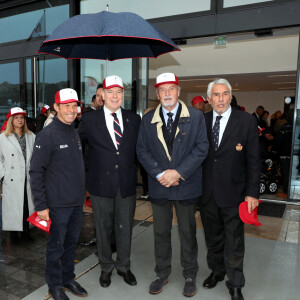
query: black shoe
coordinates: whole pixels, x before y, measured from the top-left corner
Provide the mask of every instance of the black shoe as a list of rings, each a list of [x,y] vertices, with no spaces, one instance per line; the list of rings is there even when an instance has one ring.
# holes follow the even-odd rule
[[[97,244],[97,240],[95,236],[90,239],[90,240],[80,243],[80,245],[85,247],[94,246]]]
[[[67,289],[69,291],[75,295],[80,297],[84,297],[88,296],[88,294],[86,290],[77,282],[75,280],[71,282],[66,284],[63,284],[63,288]]]
[[[206,288],[210,289],[215,287],[217,284],[219,282],[224,280],[225,275],[220,275],[212,273],[211,273],[208,278],[205,279],[203,283],[203,287]]]
[[[195,280],[191,278],[187,278],[185,282],[184,288],[183,291],[183,295],[187,297],[191,297],[195,295],[197,293],[197,289],[196,285]]]
[[[99,279],[100,285],[103,287],[108,287],[111,283],[111,278],[112,272],[108,272],[110,273],[102,271],[101,274],[100,278]]]
[[[70,300],[68,296],[66,295],[61,287],[57,287],[59,288],[49,288],[48,294],[49,293],[51,295],[54,300]]]
[[[244,300],[244,298],[241,291],[241,288],[233,287],[228,280],[227,282],[226,280],[226,285],[229,291],[229,293],[231,296],[231,300]]]
[[[163,278],[157,277],[150,285],[149,289],[149,293],[152,294],[158,294],[162,292],[163,288],[164,285],[168,283],[168,278]]]
[[[118,275],[122,276],[125,282],[130,285],[132,286],[137,285],[137,282],[135,277],[131,271],[129,270],[126,272],[122,272],[118,270],[118,272],[117,270]]]

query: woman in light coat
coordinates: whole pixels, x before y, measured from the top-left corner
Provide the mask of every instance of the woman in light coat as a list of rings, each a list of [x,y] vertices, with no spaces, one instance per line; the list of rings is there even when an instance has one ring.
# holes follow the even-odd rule
[[[29,224],[27,221],[28,216],[34,212],[34,208],[29,179],[29,166],[34,144],[35,136],[32,132],[28,130],[25,119],[26,113],[23,109],[17,107],[10,109],[9,117],[5,131],[0,136],[0,179],[3,179],[2,192],[2,231],[11,231],[11,237],[13,242],[19,241],[19,236],[18,232],[22,232],[21,236],[22,240],[31,240],[29,233]]]

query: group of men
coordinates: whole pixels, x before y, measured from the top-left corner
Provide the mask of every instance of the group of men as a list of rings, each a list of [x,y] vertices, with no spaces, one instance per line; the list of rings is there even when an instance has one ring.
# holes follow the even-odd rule
[[[180,88],[177,76],[172,73],[163,73],[156,78],[156,94],[160,103],[156,109],[149,112],[141,120],[140,116],[121,107],[124,96],[124,86],[121,78],[115,75],[106,77],[99,92],[104,102],[103,108],[84,114],[76,131],[72,124],[76,118],[78,98],[74,89],[64,89],[57,92],[54,104],[57,114],[52,123],[37,136],[31,162],[30,179],[36,210],[40,219],[52,221],[47,247],[46,280],[51,296],[56,300],[67,300],[66,289],[78,296],[88,296],[87,291],[74,280],[74,252],[80,231],[85,190],[84,170],[81,152],[82,142],[87,141],[89,146],[87,190],[90,194],[93,209],[101,274],[99,279],[101,287],[109,287],[114,268],[128,285],[136,285],[137,281],[131,270],[130,256],[133,221],[136,199],[136,155],[148,174],[149,193],[154,217],[155,271],[156,277],[150,285],[149,292],[158,295],[168,281],[171,270],[172,247],[171,238],[173,207],[175,207],[181,244],[181,262],[184,280],[183,294],[189,298],[197,293],[196,280],[198,269],[197,258],[198,254],[195,213],[200,200],[201,216],[208,250],[207,261],[212,272],[202,285],[206,288],[212,288],[227,275],[227,286],[232,299],[244,299],[241,290],[245,283],[243,271],[244,245],[244,227],[238,212],[239,204],[247,200],[249,213],[258,206],[258,197],[260,172],[257,125],[255,119],[247,113],[231,109],[230,104],[232,95],[230,83],[224,79],[217,79],[209,84],[206,98],[214,110],[206,114],[197,109],[189,107],[179,99]],[[116,237],[117,257],[113,261],[111,243],[113,229]]]

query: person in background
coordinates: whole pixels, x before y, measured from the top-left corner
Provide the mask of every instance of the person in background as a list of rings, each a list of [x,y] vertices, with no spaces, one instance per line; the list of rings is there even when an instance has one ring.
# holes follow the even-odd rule
[[[203,96],[197,96],[193,98],[191,102],[193,107],[197,109],[198,109],[204,113],[205,111],[205,105],[207,102]]]
[[[30,182],[34,199],[35,209],[39,217],[43,220],[47,221],[51,219],[50,235],[47,242],[46,259],[46,270],[45,275],[50,294],[54,300],[67,300],[69,299],[64,290],[65,289],[77,296],[84,297],[88,295],[87,291],[75,280],[74,265],[75,247],[78,241],[81,228],[83,211],[83,204],[85,197],[85,177],[81,143],[77,130],[75,130],[73,123],[77,115],[77,109],[78,97],[76,91],[69,88],[58,91],[55,95],[55,101],[54,106],[57,113],[52,122],[38,134],[35,144],[30,166]]]
[[[103,84],[98,84],[96,92],[96,98],[94,104],[94,106],[96,109],[97,110],[103,107],[104,106],[103,89]]]
[[[256,118],[258,126],[260,125],[260,120],[261,116],[264,111],[264,107],[260,105],[260,106],[257,107],[255,112],[251,114]]]
[[[29,181],[29,165],[35,140],[35,136],[32,132],[28,130],[25,118],[26,112],[22,109],[18,107],[12,108],[7,116],[8,118],[6,129],[0,136],[0,179],[3,179],[2,194],[2,219],[3,225],[2,229],[5,231],[11,231],[11,238],[13,242],[19,242],[20,240],[31,241],[32,239],[29,233],[29,224],[26,219],[33,213],[34,209],[33,201]]]
[[[268,119],[269,116],[269,112],[265,110],[262,114],[260,118],[260,122],[259,120],[260,125],[258,125],[262,128],[268,128],[270,127]]]
[[[275,127],[276,122],[282,118],[282,112],[279,110],[276,111],[276,112],[271,115],[270,128],[271,126],[271,133],[275,138],[276,136],[276,134],[274,129]]]
[[[281,126],[280,130],[277,136],[276,141],[277,151],[280,158],[280,171],[282,178],[283,188],[283,192],[276,195],[276,196],[281,197],[285,199],[287,198],[288,191],[288,187],[290,171],[291,152],[292,146],[293,123],[293,110],[289,110],[289,111],[285,113],[287,122]]]
[[[35,120],[36,126],[36,133],[37,133],[43,129],[44,125],[44,124],[50,113],[50,106],[46,105],[44,105],[41,110],[41,113],[38,115],[37,116]]]
[[[91,102],[91,106],[85,107],[82,113],[84,114],[88,112],[92,112],[96,110],[96,101],[95,103],[96,99],[96,95],[93,95],[92,98]]]
[[[51,106],[50,109],[50,113],[48,117],[44,123],[44,127],[48,126],[53,120],[55,115],[56,115],[56,111],[54,106]]]
[[[83,111],[83,107],[79,106],[77,106],[77,115],[75,121],[74,120],[74,125],[75,129],[77,129],[79,125],[82,115]]]

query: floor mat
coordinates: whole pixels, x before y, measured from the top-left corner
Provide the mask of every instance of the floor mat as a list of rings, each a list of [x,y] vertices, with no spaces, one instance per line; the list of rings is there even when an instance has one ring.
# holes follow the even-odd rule
[[[274,203],[262,202],[258,207],[257,214],[260,215],[269,216],[273,217],[282,218],[283,214],[285,210],[286,205]]]

